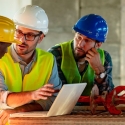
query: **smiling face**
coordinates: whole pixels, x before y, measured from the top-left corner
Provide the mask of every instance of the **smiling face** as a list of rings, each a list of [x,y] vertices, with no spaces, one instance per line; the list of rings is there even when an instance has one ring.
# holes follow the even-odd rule
[[[89,52],[87,51],[94,47],[96,47],[96,41],[89,38],[84,35],[80,34],[77,32],[76,34],[75,32],[74,43],[74,50],[75,58],[78,59],[85,57],[87,52]]]
[[[23,56],[27,55],[28,54],[32,54],[34,51],[37,45],[37,44],[41,42],[44,36],[43,34],[40,34],[40,32],[35,30],[28,29],[24,27],[18,26],[16,26],[15,37],[16,39],[21,41],[23,43],[19,45],[18,44],[14,44],[14,47],[18,55]]]

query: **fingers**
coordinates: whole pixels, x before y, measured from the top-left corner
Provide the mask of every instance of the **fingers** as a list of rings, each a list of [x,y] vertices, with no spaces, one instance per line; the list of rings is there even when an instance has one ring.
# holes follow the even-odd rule
[[[39,92],[40,95],[48,96],[52,96],[52,95],[55,91],[53,88],[43,87],[41,88],[40,88],[38,92]]]
[[[53,84],[47,83],[49,84],[44,85],[41,89],[42,89],[49,92],[56,93],[60,91],[60,89],[55,89],[53,88]]]
[[[0,118],[1,118],[3,111],[4,110],[0,110]]]
[[[98,53],[97,49],[95,48],[90,49],[96,54],[97,53]]]
[[[3,125],[4,125],[8,122],[9,116],[7,117],[5,117],[3,121]]]
[[[45,84],[44,87],[51,87],[52,89],[53,85],[54,84],[47,83],[49,84]]]
[[[97,50],[94,48],[90,49],[87,53],[87,55],[89,55],[93,57],[95,54],[98,54]]]
[[[95,58],[96,59],[99,55],[98,51],[94,48],[90,48],[92,49],[88,50],[88,52],[87,52],[85,60],[87,60],[89,63],[90,59],[94,58],[93,59]]]
[[[86,54],[86,58],[91,59],[93,56],[89,54]]]
[[[10,116],[10,114],[15,113],[18,111],[14,109],[6,109],[1,111],[0,112],[0,125],[5,125],[7,123]]]
[[[34,95],[35,99],[33,100],[37,100],[41,99],[45,100],[49,97],[53,95],[54,91],[51,87],[51,89],[49,88],[42,87],[44,88],[40,88],[40,89],[35,91],[34,93],[35,97]]]
[[[8,116],[5,112],[4,114],[4,111],[1,112],[0,122],[1,124],[0,125],[5,125],[7,123],[8,119],[7,115]]]
[[[31,93],[31,97],[33,100],[37,100],[41,99],[45,100],[49,97],[53,95],[55,93],[59,92],[58,88],[57,90],[54,90],[53,85],[54,84],[47,84],[45,85],[39,89],[34,91]]]
[[[89,60],[95,56],[95,55],[96,54],[91,51],[90,51],[86,54],[85,61],[86,59],[89,63],[91,61]]]
[[[44,91],[52,93],[55,91],[52,87],[44,86],[40,88],[40,91]]]
[[[56,93],[60,91],[61,90],[57,89],[56,90],[53,88],[46,86],[42,86],[44,87],[40,88],[40,92],[44,95],[52,96],[53,93]]]

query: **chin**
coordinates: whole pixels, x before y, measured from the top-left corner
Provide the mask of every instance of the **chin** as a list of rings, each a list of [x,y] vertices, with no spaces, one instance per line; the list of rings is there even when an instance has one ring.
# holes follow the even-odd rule
[[[86,55],[76,54],[75,53],[75,58],[78,59],[84,58],[85,56]]]
[[[17,51],[17,54],[22,55],[24,54],[24,52],[17,49],[16,53]]]

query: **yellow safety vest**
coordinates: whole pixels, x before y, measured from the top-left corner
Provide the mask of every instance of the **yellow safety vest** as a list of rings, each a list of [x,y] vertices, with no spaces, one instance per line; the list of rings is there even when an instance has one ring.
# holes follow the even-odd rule
[[[72,41],[68,41],[68,42],[61,43],[60,46],[61,44],[62,54],[62,58],[61,69],[63,72],[68,84],[73,83],[77,83],[86,82],[87,84],[87,85],[83,93],[81,94],[84,95],[90,95],[91,90],[93,86],[94,78],[95,76],[94,71],[90,66],[89,64],[84,74],[83,75],[82,77],[80,74],[78,68],[73,55],[71,45]],[[99,52],[102,63],[104,66],[105,59],[104,50],[100,49],[98,49],[98,53]]]
[[[54,59],[52,54],[44,51],[40,49],[36,49],[36,55],[37,60],[32,67],[32,69],[29,74],[26,74],[22,80],[22,75],[21,70],[19,64],[20,63],[15,63],[12,58],[10,54],[10,48],[8,51],[2,59],[1,58],[0,65],[0,71],[1,71],[3,75],[5,80],[5,84],[7,85],[9,91],[15,92],[28,91],[35,90],[41,87],[48,82],[48,81],[50,77],[52,72],[53,62]]]
[[[5,83],[7,86],[9,91],[16,92],[26,91],[35,90],[41,87],[45,84],[49,82],[48,81],[51,75],[52,71],[53,63],[53,59],[54,61],[53,55],[40,49],[36,49],[37,60],[34,64],[30,73],[25,75],[23,81],[22,79],[22,75],[21,70],[19,64],[14,62],[10,54],[10,49],[9,47],[8,51],[0,61],[0,70],[2,73],[5,79]],[[7,121],[6,125],[9,125]]]

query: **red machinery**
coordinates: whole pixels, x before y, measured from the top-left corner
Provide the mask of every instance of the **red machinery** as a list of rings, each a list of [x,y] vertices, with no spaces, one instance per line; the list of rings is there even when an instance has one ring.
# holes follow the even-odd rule
[[[97,108],[98,104],[100,104],[104,105],[105,109],[109,111],[110,114],[114,115],[118,115],[122,113],[122,111],[121,110],[116,108],[117,105],[121,104],[125,104],[125,94],[124,94],[120,96],[117,95],[124,90],[125,90],[125,86],[117,86],[117,87],[112,90],[112,91],[108,93],[105,91],[102,93],[102,95],[97,96],[92,92],[90,96],[81,96],[78,101],[79,102],[85,102],[90,103],[90,109],[93,115],[94,113],[95,115],[96,106]]]

